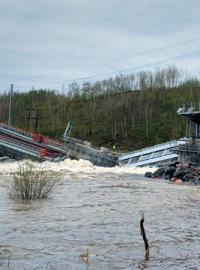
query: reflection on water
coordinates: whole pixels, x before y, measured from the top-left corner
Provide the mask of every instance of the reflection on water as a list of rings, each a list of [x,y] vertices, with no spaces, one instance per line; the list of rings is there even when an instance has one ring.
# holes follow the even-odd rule
[[[10,181],[10,176],[1,176],[0,195],[0,269],[8,269],[8,261],[10,269],[81,269],[109,269],[199,269],[200,254],[199,250],[200,242],[199,210],[200,196],[199,187],[170,185],[166,182],[157,180],[147,180],[140,176],[132,173],[116,172],[114,168],[103,172],[98,167],[90,170],[84,170],[67,172],[63,169],[63,178],[57,186],[49,200],[37,201],[26,203],[11,201],[7,196],[5,190],[5,182]],[[144,244],[140,232],[139,221],[143,210],[145,214],[145,227],[150,246],[150,261],[144,261]],[[89,248],[89,258],[87,262],[81,259],[80,255],[86,253]]]

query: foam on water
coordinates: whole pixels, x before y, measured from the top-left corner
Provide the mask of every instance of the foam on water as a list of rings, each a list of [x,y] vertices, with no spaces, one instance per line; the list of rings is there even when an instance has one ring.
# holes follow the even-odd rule
[[[156,169],[156,167],[141,167],[143,168],[135,167],[120,167],[118,166],[110,168],[106,167],[101,167],[93,165],[92,163],[86,160],[82,160],[76,161],[78,160],[65,159],[64,161],[56,162],[48,162],[48,161],[41,163],[43,164],[36,162],[33,163],[37,166],[35,167],[41,168],[41,167],[45,170],[49,170],[57,172],[62,171],[67,171],[75,173],[85,173],[89,174],[100,173],[118,173],[116,174],[124,173],[143,174],[148,171],[153,173]],[[22,164],[26,161],[8,161],[0,163],[0,174],[1,174],[5,175],[14,173],[18,168],[19,164]]]

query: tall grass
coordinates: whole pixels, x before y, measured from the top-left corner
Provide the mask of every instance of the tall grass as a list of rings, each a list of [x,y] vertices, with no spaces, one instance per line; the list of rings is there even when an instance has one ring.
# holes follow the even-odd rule
[[[43,170],[42,167],[38,168],[31,162],[27,161],[19,165],[19,166],[18,170],[14,173],[14,176],[8,190],[9,195],[12,199],[27,200],[43,199],[48,197],[52,191],[58,179],[55,175],[52,175],[52,173],[48,171]]]

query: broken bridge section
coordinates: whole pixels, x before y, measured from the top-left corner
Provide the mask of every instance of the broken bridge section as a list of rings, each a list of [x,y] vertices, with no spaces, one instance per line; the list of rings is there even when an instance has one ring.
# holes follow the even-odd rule
[[[99,149],[92,147],[90,143],[75,139],[65,135],[65,141],[61,141],[55,140],[45,137],[38,133],[31,133],[7,124],[5,123],[0,123],[0,156],[7,156],[16,160],[29,158],[30,159],[42,161],[48,160],[49,161],[58,161],[63,160],[67,158],[78,159],[83,159],[88,160],[95,165],[108,167],[112,167],[118,164],[118,157],[110,153],[103,147]]]
[[[7,156],[11,158],[19,160],[19,159],[30,158],[34,160],[38,160],[41,161],[45,160],[54,161],[61,160],[66,158],[66,152],[64,148],[64,143],[57,141],[52,140],[39,134],[35,134],[29,133],[23,130],[7,124],[5,123],[0,123],[0,156]]]

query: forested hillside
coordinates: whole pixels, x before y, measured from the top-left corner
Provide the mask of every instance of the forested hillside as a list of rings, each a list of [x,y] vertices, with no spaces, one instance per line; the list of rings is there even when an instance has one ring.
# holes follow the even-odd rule
[[[200,101],[200,82],[196,79],[183,79],[175,68],[169,68],[156,73],[144,72],[129,76],[118,76],[112,79],[97,82],[92,85],[86,83],[81,87],[75,83],[71,85],[69,91],[61,93],[51,90],[32,90],[26,93],[14,92],[13,99],[13,124],[19,127],[26,128],[28,119],[28,113],[27,109],[32,108],[40,109],[40,115],[42,118],[39,123],[40,132],[46,135],[56,138],[61,138],[68,121],[72,121],[73,125],[73,129],[72,136],[78,138],[92,142],[94,145],[111,147],[115,143],[117,150],[132,150],[162,142],[172,139],[181,137],[185,135],[185,120],[176,114],[177,109],[185,103],[196,103]],[[8,93],[5,93],[0,96],[0,121],[7,123],[9,98]],[[34,130],[35,121],[33,118],[28,128]]]

